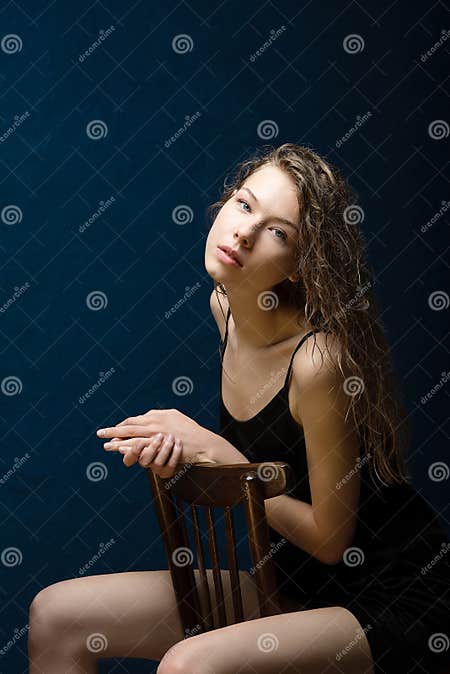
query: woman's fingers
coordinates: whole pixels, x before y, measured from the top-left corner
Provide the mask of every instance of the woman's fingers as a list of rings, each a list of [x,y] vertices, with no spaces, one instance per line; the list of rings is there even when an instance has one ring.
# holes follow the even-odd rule
[[[154,465],[162,467],[165,464],[169,457],[174,445],[175,439],[173,434],[169,433],[165,438],[164,442],[162,443],[160,447],[157,455],[153,462]]]
[[[123,462],[125,466],[129,467],[138,462],[143,467],[150,468],[157,474],[164,478],[171,477],[174,473],[176,468],[182,457],[183,447],[181,440],[172,434],[159,433],[154,435],[152,439],[146,438],[131,438],[127,440],[121,439],[111,447],[104,447],[108,451],[118,451],[123,454]]]
[[[142,452],[143,448],[149,445],[149,438],[140,438],[138,442],[134,442],[129,445],[122,443],[118,451],[124,455],[123,462],[127,467],[134,465],[139,459]],[[150,442],[150,446],[154,448],[156,452],[163,439],[163,434],[159,435],[154,436]]]
[[[112,452],[113,451],[119,451],[122,449],[129,449],[131,446],[139,450],[139,451],[149,444],[150,440],[149,436],[144,437],[126,438],[118,438],[114,440],[104,443],[104,450]]]
[[[179,439],[170,434],[171,438],[168,436],[158,452],[156,459],[149,464],[145,463],[144,466],[151,468],[153,472],[163,478],[167,478],[173,475],[182,455],[182,444]]]
[[[176,468],[179,462],[182,455],[182,451],[183,449],[181,441],[177,438],[175,441],[174,447],[169,460],[166,465],[174,470]]]
[[[144,467],[148,467],[160,451],[165,438],[163,434],[157,434],[150,442],[147,438],[147,442],[143,449],[140,452],[138,459],[139,464]]]

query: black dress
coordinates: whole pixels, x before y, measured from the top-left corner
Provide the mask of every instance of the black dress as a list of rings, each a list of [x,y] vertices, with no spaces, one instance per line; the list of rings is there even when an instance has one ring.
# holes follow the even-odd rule
[[[364,630],[372,652],[375,674],[425,673],[437,672],[450,661],[450,541],[439,523],[438,516],[411,485],[389,486],[374,483],[368,473],[367,462],[360,458],[361,483],[360,502],[354,539],[339,564],[327,565],[288,541],[282,542],[283,537],[270,526],[270,536],[276,552],[273,556],[280,592],[297,598],[307,609],[328,606],[344,606],[355,616]],[[283,387],[260,412],[247,421],[236,421],[224,406],[222,395],[222,367],[220,379],[220,433],[252,462],[280,460],[288,462],[295,473],[295,485],[289,495],[311,504],[304,434],[289,411],[288,390],[293,356],[313,331],[302,338],[293,352]],[[228,310],[225,337],[220,349],[222,363],[228,335]]]

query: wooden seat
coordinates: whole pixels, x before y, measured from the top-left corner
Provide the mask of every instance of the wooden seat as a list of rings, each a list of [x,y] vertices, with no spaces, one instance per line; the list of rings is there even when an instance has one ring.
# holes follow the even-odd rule
[[[205,512],[209,548],[220,627],[244,620],[237,559],[233,508],[242,504],[245,514],[246,531],[253,568],[252,572],[257,588],[260,617],[281,613],[264,504],[264,500],[286,493],[294,476],[288,463],[277,461],[268,463],[246,463],[227,465],[213,463],[179,464],[176,473],[170,478],[162,478],[154,473],[151,468],[146,471],[153,495],[181,620],[186,637],[213,629],[211,603],[205,565],[199,514]],[[222,508],[225,525],[227,558],[232,594],[234,620],[227,624],[222,579],[218,551],[213,508]],[[184,507],[186,503],[193,529],[199,574],[202,591],[207,598],[207,610],[203,613],[194,574],[194,552],[190,547]]]

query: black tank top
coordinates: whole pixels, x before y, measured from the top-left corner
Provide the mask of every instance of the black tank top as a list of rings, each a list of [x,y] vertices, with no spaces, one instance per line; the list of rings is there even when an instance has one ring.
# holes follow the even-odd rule
[[[307,605],[314,606],[328,605],[330,601],[342,600],[343,593],[358,593],[365,587],[368,573],[375,572],[394,579],[394,585],[405,572],[404,562],[417,574],[433,548],[438,549],[447,538],[440,526],[436,515],[410,484],[388,486],[369,475],[367,464],[363,459],[365,446],[361,445],[360,460],[361,485],[359,509],[354,537],[346,559],[334,565],[327,565],[284,538],[273,528],[269,527],[271,543],[276,554],[272,555],[281,592],[293,594]],[[222,394],[222,366],[220,373],[220,433],[251,462],[284,461],[290,465],[295,475],[294,483],[288,495],[311,504],[304,431],[290,414],[288,395],[293,358],[302,344],[318,330],[312,330],[301,338],[291,357],[283,386],[264,408],[248,420],[240,421],[231,416],[224,404]],[[224,340],[219,347],[221,366],[227,342],[230,308],[228,308]]]
[[[224,404],[222,394],[222,366],[220,379],[221,421],[221,433],[252,462],[280,460],[285,461],[291,465],[297,477],[296,483],[292,494],[303,500],[310,501],[310,493],[306,459],[306,451],[302,429],[290,414],[288,395],[293,360],[296,353],[309,336],[315,334],[317,330],[309,332],[303,336],[297,345],[290,360],[283,386],[264,408],[248,420],[240,422],[230,415]],[[230,313],[228,308],[224,340],[221,346],[221,362],[222,364],[228,336],[228,324]]]

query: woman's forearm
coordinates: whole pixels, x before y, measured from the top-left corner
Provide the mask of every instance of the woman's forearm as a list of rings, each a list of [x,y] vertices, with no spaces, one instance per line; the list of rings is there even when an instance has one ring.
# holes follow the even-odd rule
[[[205,461],[222,464],[250,463],[250,461],[229,442],[221,436],[209,430],[205,429],[207,431],[205,437],[204,450],[199,453],[199,458],[200,462],[205,462]]]
[[[314,518],[312,505],[288,495],[284,494],[265,500],[266,517],[269,525],[293,544],[327,564],[333,564],[339,561],[334,550],[330,548],[318,528]]]

